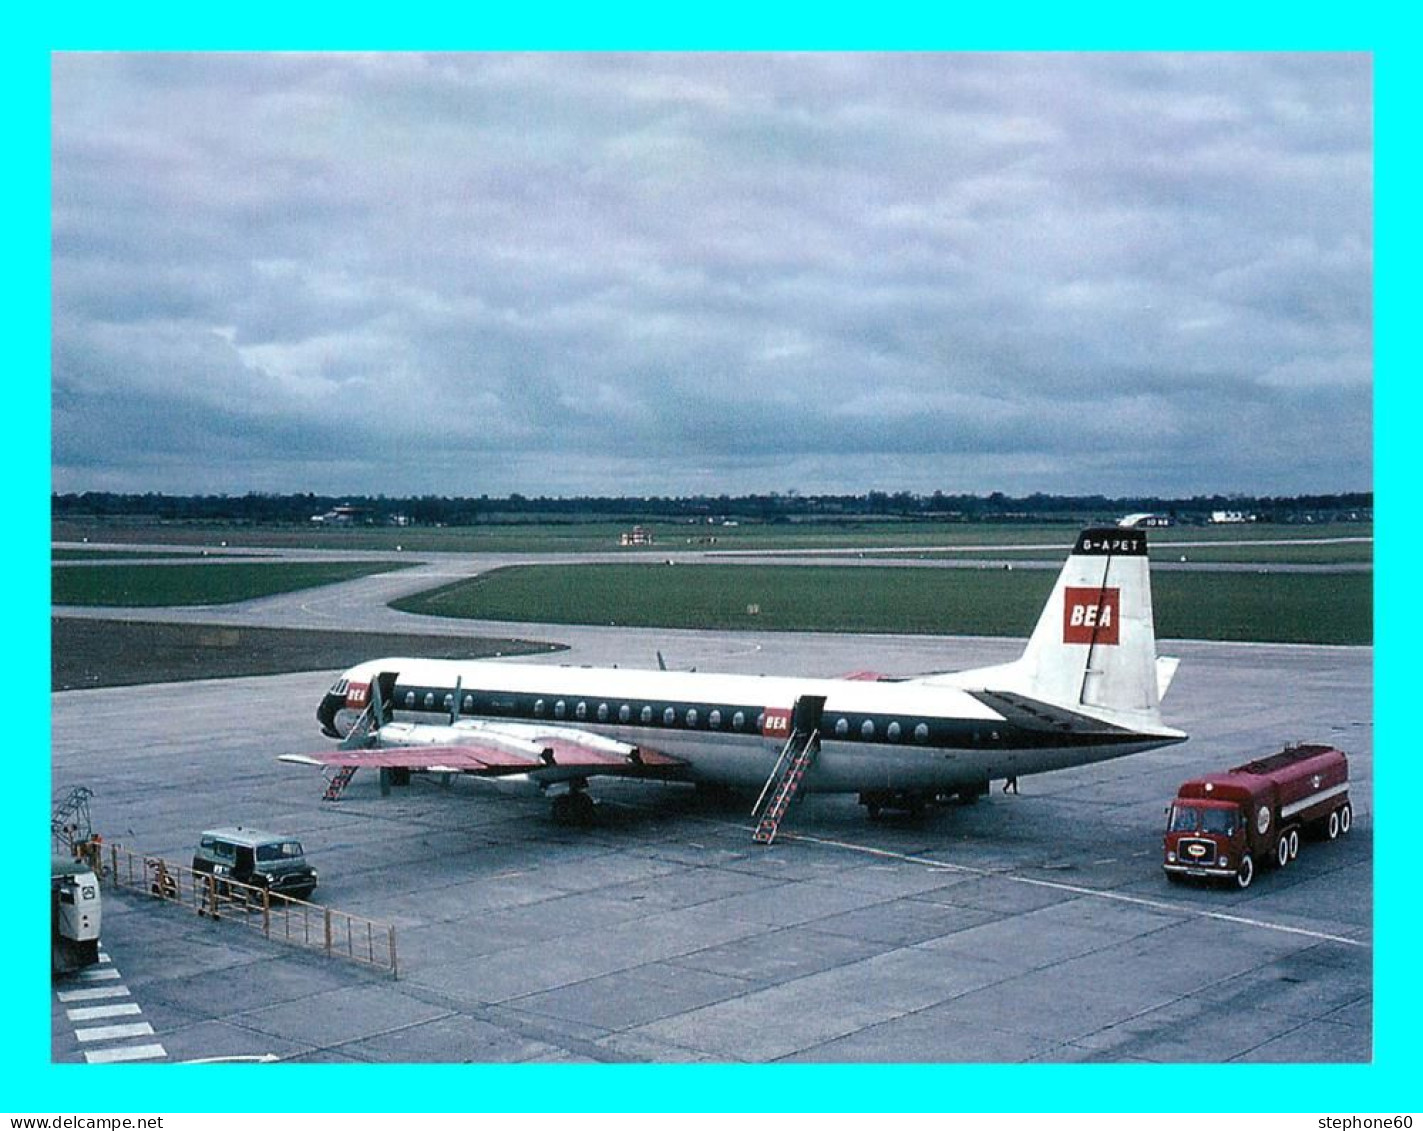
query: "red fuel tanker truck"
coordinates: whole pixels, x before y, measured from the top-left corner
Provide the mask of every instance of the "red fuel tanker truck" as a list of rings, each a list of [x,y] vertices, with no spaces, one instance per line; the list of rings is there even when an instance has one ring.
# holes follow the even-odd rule
[[[1168,812],[1163,866],[1169,880],[1178,881],[1190,877],[1232,880],[1241,890],[1249,886],[1259,865],[1269,863],[1284,867],[1297,856],[1301,831],[1313,831],[1333,839],[1350,831],[1353,813],[1348,794],[1348,766],[1345,754],[1327,745],[1297,745],[1222,773],[1197,778],[1183,784]]]

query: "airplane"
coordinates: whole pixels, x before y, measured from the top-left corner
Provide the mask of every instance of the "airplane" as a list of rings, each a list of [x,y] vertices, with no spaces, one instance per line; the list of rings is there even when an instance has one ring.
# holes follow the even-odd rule
[[[408,658],[375,659],[344,671],[316,710],[322,732],[342,743],[328,753],[284,755],[283,760],[336,768],[325,795],[333,801],[362,766],[380,770],[382,794],[416,773],[463,774],[530,783],[553,798],[553,818],[560,823],[587,823],[594,813],[587,780],[603,774],[735,789],[759,789],[755,840],[770,844],[792,800],[804,791],[856,792],[874,820],[887,808],[921,812],[927,804],[953,799],[969,804],[987,792],[990,782],[1101,761],[1184,741],[1188,735],[1163,723],[1160,706],[1179,661],[1157,656],[1146,535],[1137,529],[1096,528],[1080,532],[1022,655],[1013,662],[969,671],[894,678],[864,672],[830,679],[652,670]]]

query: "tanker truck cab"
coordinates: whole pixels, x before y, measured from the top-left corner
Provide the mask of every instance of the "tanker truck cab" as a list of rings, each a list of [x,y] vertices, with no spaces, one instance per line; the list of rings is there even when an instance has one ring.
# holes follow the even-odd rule
[[[1175,880],[1186,876],[1213,879],[1235,879],[1240,887],[1247,887],[1253,878],[1254,867],[1243,830],[1245,817],[1237,801],[1221,797],[1189,797],[1180,795],[1168,811],[1164,867],[1169,878]]]
[[[1302,833],[1312,832],[1331,840],[1350,830],[1353,812],[1348,795],[1348,758],[1336,748],[1322,745],[1298,745],[1220,773],[1184,782],[1168,811],[1163,866],[1169,880],[1178,881],[1185,878],[1232,879],[1241,890],[1250,886],[1258,866],[1268,863],[1283,869],[1298,856]]]

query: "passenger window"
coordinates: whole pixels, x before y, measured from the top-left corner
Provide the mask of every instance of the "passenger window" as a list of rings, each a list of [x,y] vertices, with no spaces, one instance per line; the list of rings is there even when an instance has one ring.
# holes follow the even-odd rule
[[[743,730],[745,725],[745,716],[743,711],[737,711],[734,715],[732,721],[733,729],[739,731]]]
[[[927,742],[929,735],[929,729],[927,724],[921,723],[915,727],[914,735],[915,741],[921,744]]]
[[[665,726],[673,726],[675,723],[675,710],[671,707],[667,707],[663,714],[663,722]]]
[[[899,741],[901,734],[901,727],[899,721],[892,721],[887,730],[887,737],[891,742],[895,742]]]
[[[653,710],[649,705],[645,705],[640,712],[640,719],[643,724],[648,725],[652,724],[653,714]]]
[[[718,729],[721,727],[722,719],[721,711],[718,709],[713,709],[709,715],[708,721],[710,729]]]
[[[687,727],[692,728],[696,726],[698,721],[698,711],[694,708],[688,708],[685,718]]]
[[[861,727],[861,735],[864,740],[872,740],[875,736],[875,726],[874,721],[866,718]]]
[[[837,737],[845,737],[849,731],[849,723],[847,718],[842,717],[837,720],[834,730]]]

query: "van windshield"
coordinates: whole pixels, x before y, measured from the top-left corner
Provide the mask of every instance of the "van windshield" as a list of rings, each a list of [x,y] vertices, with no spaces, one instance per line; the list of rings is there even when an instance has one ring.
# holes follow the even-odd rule
[[[293,840],[259,845],[256,850],[256,860],[268,862],[298,858],[303,857],[303,851],[301,843]]]

